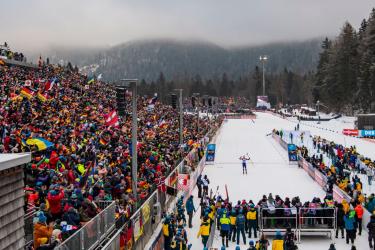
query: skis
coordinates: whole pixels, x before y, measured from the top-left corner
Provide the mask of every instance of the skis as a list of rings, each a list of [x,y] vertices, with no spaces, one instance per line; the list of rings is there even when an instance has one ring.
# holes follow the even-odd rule
[[[228,202],[229,202],[229,198],[228,191],[226,183],[225,185],[226,197]]]
[[[212,195],[213,193],[212,189],[210,189],[210,201],[212,199]],[[216,191],[214,195],[214,198],[216,196],[218,192],[219,186],[217,186]]]

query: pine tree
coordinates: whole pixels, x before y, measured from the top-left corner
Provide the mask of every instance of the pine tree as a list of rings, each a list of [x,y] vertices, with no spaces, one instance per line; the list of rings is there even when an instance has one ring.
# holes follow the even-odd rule
[[[365,112],[374,112],[374,93],[373,89],[375,86],[375,77],[373,77],[374,73],[375,53],[375,10],[374,8],[368,20],[363,20],[361,26],[359,30],[359,43],[358,50],[359,62],[357,84],[358,90],[356,94],[356,98],[360,111]]]
[[[342,111],[348,108],[352,108],[351,104],[354,104],[354,100],[357,83],[358,52],[358,40],[357,33],[349,23],[346,23],[343,28],[338,38],[330,51],[325,80],[325,88],[328,94],[324,101],[331,105],[336,111]]]
[[[320,56],[315,77],[314,85],[312,94],[315,102],[320,99],[324,98],[324,93],[325,89],[324,88],[326,85],[326,77],[329,58],[330,49],[332,48],[332,43],[328,38],[324,38],[326,39],[322,42],[322,50],[323,50],[320,54]]]

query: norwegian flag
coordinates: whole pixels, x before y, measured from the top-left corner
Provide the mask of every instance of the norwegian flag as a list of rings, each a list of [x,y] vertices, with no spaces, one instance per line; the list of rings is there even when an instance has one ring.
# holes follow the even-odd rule
[[[166,192],[165,177],[163,176],[156,179],[156,181],[157,187],[159,191]]]
[[[178,190],[188,191],[189,187],[189,183],[190,175],[186,174],[178,174],[178,178],[177,187]]]
[[[56,81],[55,77],[52,81],[48,81],[46,82],[44,87],[44,91],[48,91],[52,90],[52,89],[54,86],[56,82]]]
[[[106,119],[106,126],[111,127],[118,127],[119,125],[119,118],[116,111],[113,111],[109,113],[107,118]]]

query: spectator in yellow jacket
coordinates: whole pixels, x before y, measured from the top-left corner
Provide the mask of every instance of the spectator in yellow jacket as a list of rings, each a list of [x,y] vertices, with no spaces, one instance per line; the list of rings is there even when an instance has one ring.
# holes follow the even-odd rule
[[[205,216],[203,219],[202,223],[201,223],[199,231],[197,237],[201,236],[202,238],[202,242],[204,246],[205,247],[206,247],[209,236],[210,230],[210,224],[208,216]]]
[[[280,232],[281,231],[277,231],[276,233],[276,237],[272,242],[272,250],[284,250],[284,241],[282,236]]]

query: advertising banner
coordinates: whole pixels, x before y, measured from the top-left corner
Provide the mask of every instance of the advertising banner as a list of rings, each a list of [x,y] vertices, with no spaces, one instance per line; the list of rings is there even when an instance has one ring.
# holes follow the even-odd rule
[[[150,215],[150,207],[149,202],[145,202],[142,208],[143,223],[147,223],[148,219],[149,221]]]
[[[343,199],[346,199],[349,203],[351,199],[349,195],[348,195],[336,185],[334,185],[333,190],[333,196],[334,200],[340,203],[341,203]]]
[[[375,130],[360,130],[360,136],[363,137],[375,137]]]
[[[215,158],[216,144],[208,144],[207,147],[206,158],[206,162],[214,162]]]
[[[268,96],[257,96],[257,102],[256,107],[259,108],[270,109],[271,107],[270,102],[269,104]]]
[[[297,148],[295,144],[288,144],[287,149],[288,147],[288,153],[289,161],[298,161],[297,152]]]
[[[142,219],[139,213],[138,214],[138,215],[134,217],[133,221],[134,235],[134,241],[136,241],[142,236],[143,232],[143,228]]]
[[[359,134],[359,130],[355,129],[343,129],[342,133],[345,135],[354,136],[358,136]]]
[[[164,248],[164,238],[162,234],[162,231],[160,231],[160,232],[157,237],[157,238],[153,243],[150,249],[148,250],[163,250]]]
[[[324,187],[326,184],[326,177],[321,174],[323,173],[321,173],[317,170],[315,168],[315,178],[314,178],[317,183],[322,187]]]

